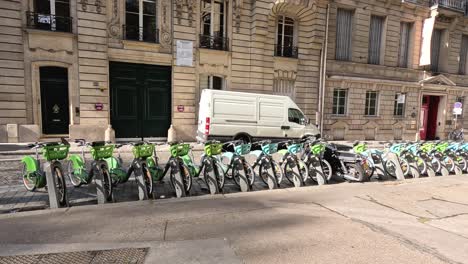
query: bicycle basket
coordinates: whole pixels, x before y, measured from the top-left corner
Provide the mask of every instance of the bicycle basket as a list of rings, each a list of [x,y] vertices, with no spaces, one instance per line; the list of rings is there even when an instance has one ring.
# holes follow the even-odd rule
[[[352,148],[354,149],[355,153],[362,153],[366,151],[367,149],[367,144],[365,143],[360,143],[356,145]]]
[[[43,147],[43,154],[44,158],[48,161],[57,160],[61,160],[65,159],[68,155],[70,145],[59,144],[55,144],[53,145],[47,145]]]
[[[115,146],[111,144],[107,145],[101,145],[93,146],[91,149],[91,154],[94,160],[97,160],[104,159],[112,157]]]
[[[323,153],[324,151],[325,153],[325,144],[316,144],[311,147],[311,150],[312,154],[317,155],[319,155]]]
[[[234,147],[234,149],[236,154],[241,155],[245,155],[250,153],[251,149],[251,144],[241,144]]]
[[[188,154],[190,150],[190,145],[188,144],[175,144],[170,146],[170,152],[172,157],[177,157],[184,156]]]
[[[278,152],[278,144],[276,143],[268,143],[270,144],[266,144],[262,145],[262,150],[265,154],[270,155],[274,154],[274,153]]]
[[[135,158],[146,158],[152,156],[154,151],[154,145],[152,144],[144,144],[140,145],[137,145],[133,147],[132,151]]]
[[[210,156],[217,155],[221,154],[223,144],[217,143],[213,143],[209,144],[206,144],[204,147],[204,151],[207,156]]]
[[[301,144],[292,144],[287,147],[288,152],[292,154],[296,154],[302,151],[303,145]]]

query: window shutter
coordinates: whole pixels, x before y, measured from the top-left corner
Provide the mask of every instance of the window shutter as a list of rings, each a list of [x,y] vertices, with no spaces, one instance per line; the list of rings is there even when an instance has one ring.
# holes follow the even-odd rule
[[[409,42],[410,36],[411,27],[411,23],[403,22],[401,23],[400,32],[400,44],[399,61],[399,67],[405,67],[405,69],[408,65]]]
[[[440,48],[441,39],[442,31],[441,29],[434,29],[432,36],[431,47],[431,71],[435,72],[439,72],[438,71]]]

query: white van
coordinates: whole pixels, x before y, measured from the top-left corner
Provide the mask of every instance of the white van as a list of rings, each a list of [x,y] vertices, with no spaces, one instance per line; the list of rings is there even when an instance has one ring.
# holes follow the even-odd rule
[[[199,118],[197,136],[198,141],[203,142],[209,139],[227,140],[240,139],[246,142],[251,142],[255,140],[268,139],[279,140],[287,138],[298,139],[308,137],[320,137],[320,133],[316,126],[310,124],[310,122],[296,104],[287,96],[270,95],[206,89],[202,91],[199,108]]]

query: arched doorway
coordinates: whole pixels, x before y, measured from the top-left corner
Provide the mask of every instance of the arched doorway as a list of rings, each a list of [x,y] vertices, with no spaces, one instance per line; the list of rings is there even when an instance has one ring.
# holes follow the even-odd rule
[[[42,133],[48,135],[58,135],[69,134],[70,115],[69,110],[68,75],[68,68],[45,66],[39,68],[41,108],[42,128]]]

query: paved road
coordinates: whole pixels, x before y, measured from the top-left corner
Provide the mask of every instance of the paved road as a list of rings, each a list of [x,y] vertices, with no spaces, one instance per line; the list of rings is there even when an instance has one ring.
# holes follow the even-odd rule
[[[39,250],[47,252],[70,247],[75,250],[79,247],[108,248],[123,244],[127,247],[144,243],[158,243],[162,245],[172,245],[172,250],[155,250],[151,254],[163,257],[161,263],[182,263],[173,261],[183,259],[187,263],[221,263],[218,258],[224,254],[229,263],[235,263],[233,256],[246,263],[468,263],[468,176],[450,176],[383,183],[348,184],[223,195],[212,197],[207,196],[176,200],[120,203],[102,206],[93,205],[62,209],[0,215],[0,255],[22,254]],[[186,243],[177,248],[178,243]],[[193,249],[186,252],[188,246]]]

